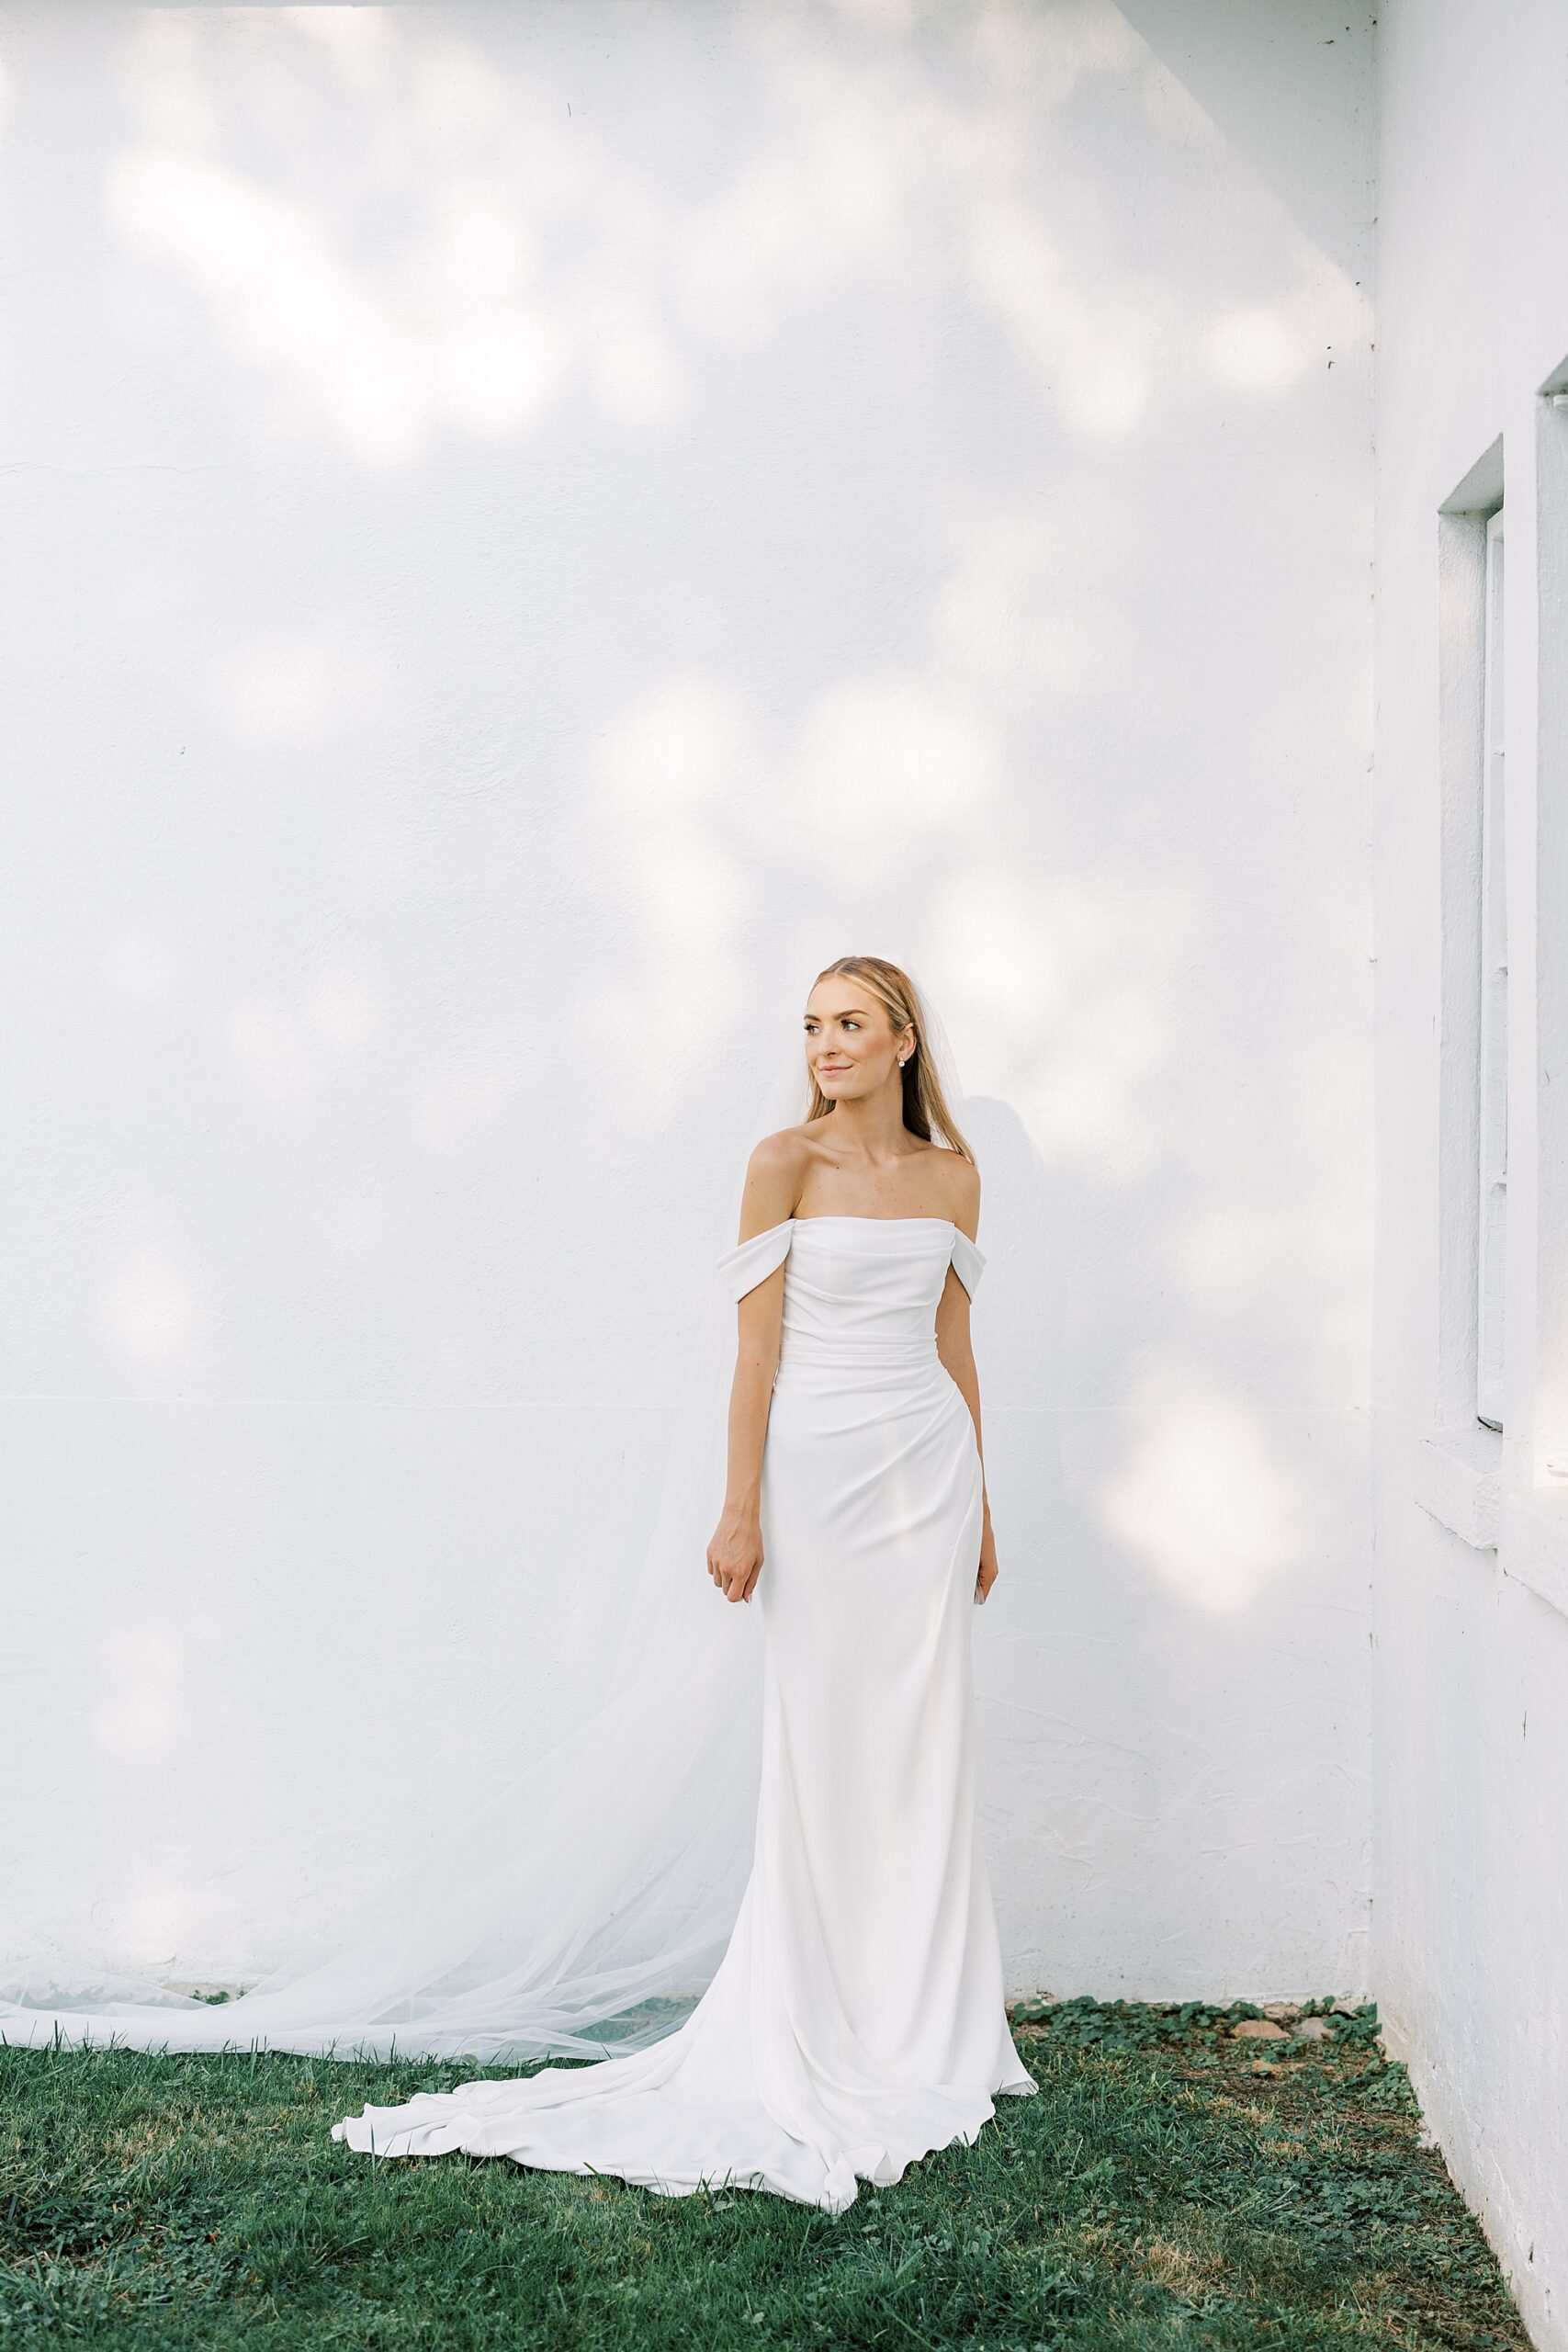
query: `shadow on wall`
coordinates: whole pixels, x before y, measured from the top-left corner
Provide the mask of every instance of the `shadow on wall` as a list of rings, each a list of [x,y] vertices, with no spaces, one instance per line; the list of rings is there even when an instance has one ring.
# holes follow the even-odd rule
[[[1352,282],[1371,284],[1369,227],[1375,210],[1372,86],[1373,11],[1359,0],[1292,0],[1289,7],[1259,8],[1247,0],[1121,0],[1121,15],[1275,198],[1292,223]]]
[[[186,1806],[197,1853],[224,1787],[293,1792],[274,1842],[315,1836],[313,1790],[347,1784],[334,1675],[350,1655],[366,1690],[408,1677],[408,1598],[439,1562],[445,1645],[419,1665],[450,1743],[441,1758],[381,1759],[385,1817],[437,1818],[450,1786],[495,1759],[464,1677],[531,1562],[622,1551],[656,1476],[662,1378],[748,1136],[736,1123],[761,1025],[831,956],[864,947],[908,961],[940,1005],[985,1118],[987,1396],[1027,1607],[1005,1681],[1028,1870],[1094,1944],[1150,1884],[1145,1838],[1182,1811],[1221,1878],[1264,1815],[1323,1847],[1351,1834],[1300,1792],[1338,1770],[1328,1713],[1363,1597],[1360,1461],[1367,1307],[1368,314],[1360,271],[1364,51],[1313,8],[1021,4],[903,17],[832,6],[627,9],[51,12],[9,28],[15,250],[7,526],[28,592],[9,635],[13,753],[29,784],[15,994],[48,1050],[16,1074],[12,1101],[36,1147],[18,1192],[6,1386],[64,1404],[44,1456],[84,1515],[54,1589],[109,1615],[105,1717],[139,1746],[137,1807]],[[119,1501],[85,1404],[166,1417],[200,1402],[225,1577],[145,1501],[164,1441],[118,1430]],[[618,1470],[561,1494],[558,1442],[453,1451],[440,1415],[496,1412],[617,1422]],[[319,1415],[310,1460],[344,1515],[298,1519],[282,1408]],[[198,1967],[249,1933],[240,1866],[213,1874]],[[211,1793],[189,1792],[193,1679],[228,1726]],[[111,1834],[117,1761],[87,1742],[81,1763]],[[368,1782],[321,1832],[321,1903]],[[1041,1827],[1044,1779],[1069,1767],[1078,1793]],[[54,1689],[53,1627],[38,1622],[31,1668]],[[1296,1693],[1280,1707],[1268,1660],[1285,1640]],[[445,1541],[462,1454],[462,1542]]]

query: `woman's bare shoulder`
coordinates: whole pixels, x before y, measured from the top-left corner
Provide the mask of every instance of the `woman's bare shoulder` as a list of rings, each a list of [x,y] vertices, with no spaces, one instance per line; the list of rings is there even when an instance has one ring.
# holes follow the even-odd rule
[[[928,1147],[933,1170],[946,1196],[947,1213],[955,1224],[973,1240],[977,1229],[981,1193],[980,1173],[975,1162],[952,1148],[933,1143]]]
[[[752,1149],[748,1161],[742,1197],[740,1240],[748,1239],[792,1216],[802,1190],[809,1148],[801,1128],[779,1130],[761,1138]]]
[[[804,1173],[810,1155],[808,1130],[803,1125],[778,1130],[760,1139],[752,1149],[748,1165],[750,1172],[774,1177],[784,1174]]]

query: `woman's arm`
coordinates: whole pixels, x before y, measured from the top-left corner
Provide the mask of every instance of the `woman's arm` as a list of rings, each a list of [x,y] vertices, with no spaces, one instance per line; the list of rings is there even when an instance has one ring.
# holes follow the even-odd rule
[[[969,1295],[954,1267],[950,1264],[937,1311],[936,1334],[938,1355],[964,1396],[973,1420],[982,1475],[983,1530],[976,1577],[976,1600],[983,1604],[998,1574],[988,1497],[985,1486],[981,1414],[978,1377],[971,1343]],[[954,1221],[972,1241],[977,1234],[980,1189],[978,1171],[966,1162],[961,1171]]]
[[[728,1409],[728,1481],[724,1509],[706,1554],[710,1577],[728,1600],[749,1601],[763,1563],[760,1511],[762,1459],[773,1383],[779,1359],[784,1272],[783,1263],[742,1296],[738,1305],[738,1354]],[[798,1190],[797,1152],[787,1134],[766,1137],[750,1155],[742,1199],[739,1241],[749,1239],[790,1217]]]

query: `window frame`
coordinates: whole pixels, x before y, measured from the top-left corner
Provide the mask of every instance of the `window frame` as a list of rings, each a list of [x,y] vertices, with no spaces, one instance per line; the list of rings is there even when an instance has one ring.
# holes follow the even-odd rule
[[[1500,503],[1485,518],[1481,648],[1483,706],[1480,791],[1476,1079],[1477,1226],[1473,1352],[1475,1418],[1482,1427],[1503,1435],[1506,1331],[1508,1095],[1507,905],[1504,712],[1506,653],[1505,610],[1506,548],[1505,506]]]
[[[1416,1448],[1415,1498],[1433,1517],[1479,1552],[1496,1552],[1502,1511],[1503,1436],[1478,1415],[1481,1234],[1482,976],[1483,849],[1488,707],[1486,695],[1488,526],[1504,503],[1504,442],[1500,434],[1438,508],[1437,525],[1437,791],[1438,927],[1436,1136],[1436,1343],[1431,1433]]]

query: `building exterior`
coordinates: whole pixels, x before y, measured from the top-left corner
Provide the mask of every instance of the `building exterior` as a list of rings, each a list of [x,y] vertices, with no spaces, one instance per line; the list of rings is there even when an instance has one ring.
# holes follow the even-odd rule
[[[5,1087],[21,1155],[7,1198],[0,1415],[15,1701],[0,1717],[1,1962],[53,1955],[238,1983],[320,1946],[356,1892],[431,1838],[549,1721],[555,1649],[604,1637],[659,1494],[674,1363],[716,1253],[775,1008],[833,956],[867,948],[909,964],[947,1019],[986,1182],[976,1338],[1003,1580],[976,1631],[985,1818],[1013,1991],[1157,1998],[1373,1995],[1542,2346],[1568,2347],[1568,6],[1548,0],[991,0],[973,9],[822,0],[215,8],[16,0],[0,14],[6,700],[13,797]],[[389,1747],[361,1729],[389,1690],[439,1736]]]
[[[1373,1430],[1377,1478],[1372,1982],[1455,2177],[1485,2222],[1539,2344],[1568,2343],[1568,1168],[1562,1077],[1568,1057],[1568,866],[1564,860],[1568,535],[1568,214],[1557,168],[1565,126],[1562,62],[1568,17],[1560,6],[1488,7],[1441,2],[1380,12],[1377,390],[1377,1214]]]

